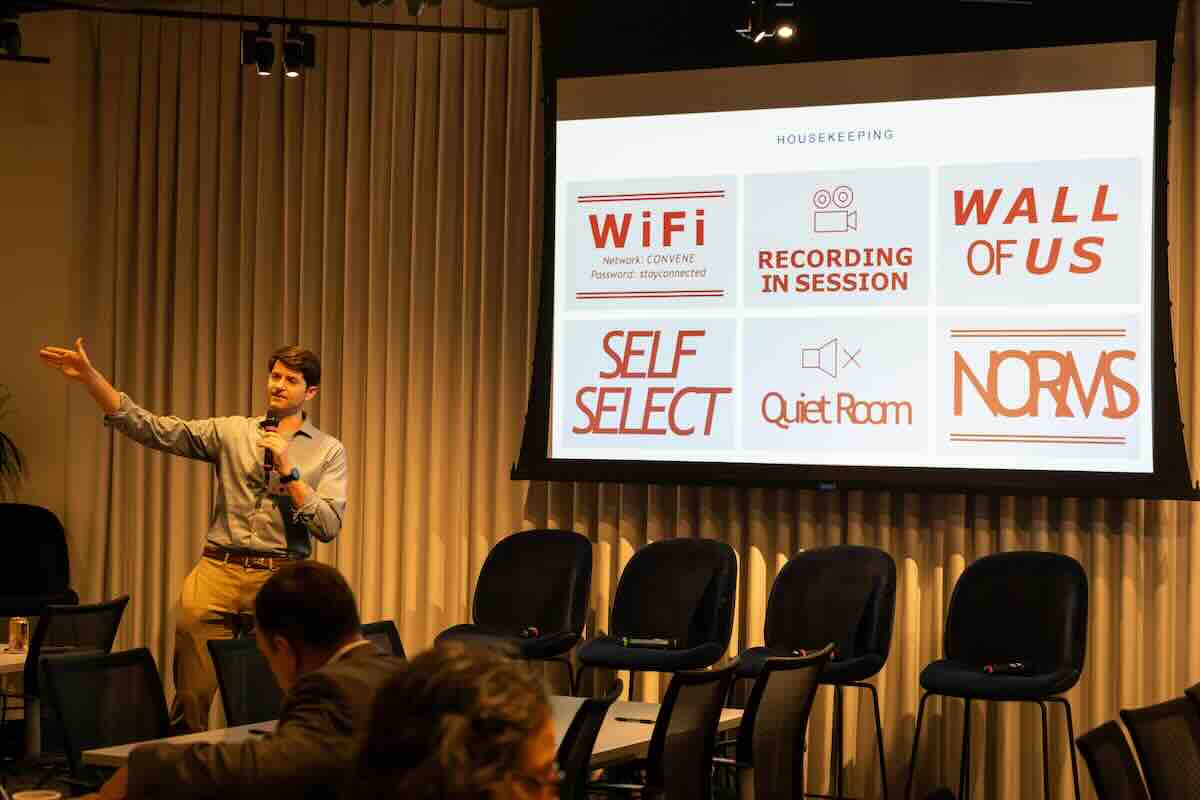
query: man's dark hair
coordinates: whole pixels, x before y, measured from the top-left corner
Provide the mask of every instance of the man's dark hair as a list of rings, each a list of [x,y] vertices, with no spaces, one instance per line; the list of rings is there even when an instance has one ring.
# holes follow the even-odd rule
[[[269,373],[273,369],[277,360],[286,367],[302,374],[307,387],[319,386],[321,379],[321,367],[319,359],[315,353],[298,345],[289,345],[275,350],[270,356],[267,367]]]
[[[360,632],[360,620],[354,596],[344,577],[333,567],[314,561],[305,560],[284,565],[267,580],[258,592],[255,603],[256,626],[266,635],[281,635],[294,646],[301,645],[313,649],[333,649]]]

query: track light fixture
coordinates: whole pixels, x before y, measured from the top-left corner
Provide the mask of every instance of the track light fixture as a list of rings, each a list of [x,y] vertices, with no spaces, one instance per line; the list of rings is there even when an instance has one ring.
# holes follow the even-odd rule
[[[275,51],[271,33],[269,27],[264,23],[260,23],[256,31],[243,31],[242,64],[247,65],[256,65],[257,75],[266,76],[271,74],[275,58]]]
[[[284,73],[287,78],[294,78],[300,76],[304,68],[311,68],[315,66],[315,35],[308,33],[303,33],[298,25],[293,25],[287,33],[283,49],[283,55]]]
[[[785,43],[794,38],[797,31],[796,18],[796,0],[750,0],[747,4],[747,19],[745,27],[736,29],[737,33],[757,44],[769,38],[777,38]]]

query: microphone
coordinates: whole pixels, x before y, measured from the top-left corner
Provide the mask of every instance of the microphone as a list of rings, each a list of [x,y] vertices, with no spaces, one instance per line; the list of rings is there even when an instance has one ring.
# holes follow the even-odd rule
[[[620,637],[619,641],[622,646],[627,647],[661,649],[680,649],[680,640],[673,638],[645,637]]]
[[[272,410],[267,412],[265,419],[260,425],[264,431],[276,431],[278,426],[278,419],[274,411]],[[265,473],[269,474],[273,469],[273,452],[268,448],[264,448],[263,467]]]

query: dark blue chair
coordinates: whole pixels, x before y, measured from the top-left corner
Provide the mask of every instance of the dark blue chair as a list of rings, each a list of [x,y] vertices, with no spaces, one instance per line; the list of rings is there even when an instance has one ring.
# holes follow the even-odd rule
[[[1191,699],[1179,697],[1161,703],[1138,709],[1120,710],[1120,716],[1129,732],[1144,774],[1150,797],[1154,800],[1191,800],[1196,797],[1200,786],[1200,714]]]
[[[729,544],[713,540],[680,538],[653,542],[638,550],[628,562],[618,582],[610,618],[610,633],[582,644],[578,651],[582,674],[584,667],[664,672],[701,669],[711,666],[727,651],[731,635],[738,570],[736,555]],[[629,641],[659,639],[673,643],[667,647],[641,647]]]
[[[738,678],[756,678],[767,659],[817,651],[828,643],[834,643],[833,657],[824,664],[819,683],[835,687],[831,758],[835,796],[841,795],[844,778],[843,771],[844,686],[869,691],[873,702],[883,799],[889,796],[879,701],[875,685],[865,682],[883,669],[889,655],[894,619],[896,589],[896,567],[891,555],[872,547],[842,545],[800,552],[789,561],[774,581],[768,600],[764,632],[764,646],[747,649],[739,657],[735,670]]]
[[[362,624],[361,629],[363,637],[371,642],[383,652],[405,659],[406,654],[394,620],[383,620]]]
[[[16,503],[0,503],[0,534],[5,542],[5,556],[0,565],[0,617],[25,616],[39,616],[47,605],[73,605],[79,602],[78,594],[70,587],[70,567],[65,530],[56,515],[48,509],[39,506]]]
[[[822,671],[833,651],[833,645],[828,645],[804,656],[768,657],[761,662],[738,730],[735,760],[714,759],[716,764],[732,766],[736,769],[738,787],[751,790],[752,800],[790,800],[803,795],[805,766],[806,734],[810,714]]]
[[[557,762],[563,774],[563,780],[559,788],[559,800],[587,800],[587,785],[591,770],[590,763],[596,739],[610,708],[623,691],[623,684],[617,679],[603,697],[584,699],[563,736],[557,752]]]
[[[466,640],[501,647],[523,659],[557,661],[566,665],[572,694],[576,686],[575,672],[567,653],[581,640],[587,612],[592,570],[592,546],[587,537],[573,531],[542,529],[515,533],[499,541],[493,548],[482,566],[473,599],[472,623],[456,625],[438,635],[435,641]]]
[[[1099,800],[1150,800],[1132,752],[1119,724],[1111,720],[1079,737],[1076,741],[1092,779]]]
[[[1082,566],[1072,557],[1052,552],[1022,551],[987,555],[968,566],[956,584],[951,597],[944,637],[944,658],[925,667],[919,679],[924,691],[919,705],[905,800],[910,797],[925,703],[933,695],[963,698],[965,703],[958,798],[969,800],[970,713],[971,701],[1032,703],[1040,707],[1043,730],[1043,786],[1046,800],[1050,799],[1049,736],[1046,703],[1061,704],[1065,711],[1076,800],[1080,797],[1072,713],[1069,702],[1061,695],[1073,687],[1081,677],[1086,651],[1088,604],[1088,580]],[[988,672],[988,667],[1018,663],[1022,667],[1006,675],[1002,670]]]

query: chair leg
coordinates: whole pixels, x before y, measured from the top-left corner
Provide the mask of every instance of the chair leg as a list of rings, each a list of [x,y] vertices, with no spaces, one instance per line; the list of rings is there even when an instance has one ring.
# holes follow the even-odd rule
[[[830,775],[834,798],[843,798],[843,750],[844,746],[843,727],[844,698],[841,685],[834,685],[834,702],[831,738],[832,743],[831,751]]]
[[[880,706],[876,687],[871,683],[859,682],[852,685],[869,691],[872,699],[875,718],[877,752],[878,752],[881,781],[882,796],[883,800],[888,800],[888,778],[885,761],[885,755]]]
[[[1068,738],[1068,750],[1070,754],[1075,800],[1080,800],[1081,796],[1077,760],[1075,750],[1075,738],[1071,705],[1064,697],[1047,698],[1047,702],[1062,703],[1066,715]]]
[[[1050,800],[1050,772],[1049,749],[1048,720],[1045,704],[1043,701],[1034,701],[1040,710],[1042,725],[1042,741],[1044,800]]]
[[[913,780],[915,771],[916,761],[925,705],[931,694],[925,691],[919,703],[918,711],[908,774],[905,793],[905,800],[911,800]]]
[[[581,663],[579,670],[575,673],[575,689],[572,694],[577,694],[581,687],[585,671],[589,666]]]
[[[966,698],[964,702],[963,731],[962,745],[960,756],[960,775],[958,796],[959,800],[969,800],[970,790],[970,752],[971,746],[970,735],[971,731],[970,716],[971,698]]]

